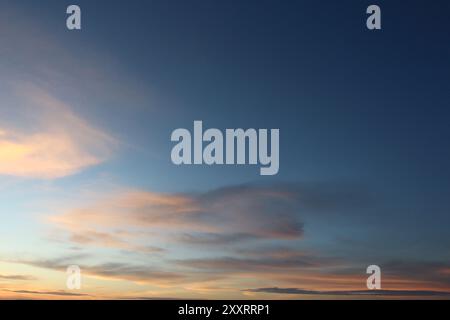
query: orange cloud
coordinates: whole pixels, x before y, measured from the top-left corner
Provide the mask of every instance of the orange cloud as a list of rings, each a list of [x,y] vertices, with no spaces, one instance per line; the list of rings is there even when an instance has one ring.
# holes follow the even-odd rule
[[[197,194],[167,194],[135,190],[124,190],[107,195],[91,204],[68,210],[62,214],[50,216],[46,219],[61,230],[67,232],[69,240],[78,244],[123,249],[138,249],[132,242],[153,239],[165,243],[169,240],[188,245],[218,245],[240,241],[248,241],[260,239],[273,239],[294,240],[302,238],[303,226],[298,216],[298,208],[292,203],[296,201],[289,197],[275,193],[269,193],[271,187],[247,187],[237,186],[237,187]]]
[[[140,191],[125,191],[121,193],[108,196],[101,201],[85,208],[78,208],[61,215],[57,215],[49,217],[50,221],[63,228],[73,232],[86,231],[97,228],[102,229],[106,228],[127,227],[140,227],[144,228],[155,227],[179,228],[184,226],[184,228],[209,229],[207,225],[202,226],[193,217],[199,209],[196,206],[194,200],[186,196],[168,195],[150,192]]]
[[[50,179],[58,178],[74,174],[87,167],[99,164],[104,161],[111,155],[113,147],[116,143],[114,139],[105,133],[93,127],[87,122],[74,114],[68,105],[43,90],[32,85],[25,85],[20,88],[19,94],[21,99],[27,106],[24,111],[27,122],[21,123],[12,123],[0,124],[0,174],[22,177]]]

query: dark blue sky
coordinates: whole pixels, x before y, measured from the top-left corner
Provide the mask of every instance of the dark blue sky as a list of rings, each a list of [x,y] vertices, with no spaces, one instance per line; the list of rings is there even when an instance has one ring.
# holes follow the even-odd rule
[[[450,53],[448,15],[450,4],[446,1],[377,1],[382,10],[382,30],[373,32],[365,28],[365,10],[371,1],[194,1],[135,1],[126,4],[122,1],[78,1],[83,13],[83,32],[67,33],[62,13],[69,1],[48,1],[44,4],[30,3],[18,10],[25,10],[24,18],[32,13],[54,33],[68,49],[77,53],[79,64],[90,58],[90,50],[101,60],[102,53],[113,58],[118,70],[112,82],[126,82],[120,72],[131,75],[142,88],[154,97],[157,111],[148,101],[141,101],[139,105],[107,105],[84,111],[137,145],[157,149],[160,158],[156,162],[152,155],[124,156],[113,168],[134,167],[121,176],[127,183],[178,191],[257,181],[321,182],[342,181],[360,184],[383,195],[388,203],[400,211],[385,213],[393,220],[436,218],[449,222],[450,152],[447,143],[450,136],[448,103],[450,99]],[[184,127],[191,128],[193,120],[203,120],[205,127],[230,128],[281,128],[280,173],[275,177],[258,177],[256,168],[202,167],[173,167],[168,158],[172,145],[167,141],[174,128]],[[142,172],[164,172],[164,177],[142,176]]]
[[[448,138],[450,133],[448,103],[450,99],[449,59],[450,53],[448,17],[450,6],[447,1],[407,1],[378,1],[382,11],[382,31],[370,32],[365,27],[365,9],[371,1],[245,1],[241,2],[195,1],[135,1],[125,6],[121,1],[82,1],[84,30],[78,35],[67,35],[64,24],[58,18],[65,3],[56,0],[52,5],[44,6],[49,25],[67,39],[67,46],[75,45],[82,51],[83,42],[93,43],[116,58],[119,66],[142,82],[142,87],[155,92],[170,105],[167,112],[154,114],[151,106],[145,104],[127,126],[122,122],[129,109],[125,106],[112,107],[97,111],[99,116],[106,116],[116,128],[122,130],[140,144],[154,143],[168,155],[171,147],[166,140],[173,128],[192,126],[193,119],[204,120],[205,126],[223,128],[233,127],[281,128],[281,168],[278,178],[282,180],[308,180],[351,179],[395,194],[406,205],[419,200],[447,211],[450,179]],[[247,180],[258,179],[253,169],[205,168],[172,169],[167,162],[167,178],[178,182],[180,175],[191,179],[206,174],[218,178],[231,175],[230,180]]]

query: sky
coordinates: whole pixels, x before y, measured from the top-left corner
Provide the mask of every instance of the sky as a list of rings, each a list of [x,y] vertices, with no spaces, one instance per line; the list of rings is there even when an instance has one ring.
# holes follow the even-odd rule
[[[450,294],[450,177],[449,120],[450,82],[449,1],[274,1],[138,0],[130,1],[0,0],[0,299],[263,299],[448,298]],[[255,165],[173,165],[171,133],[179,127],[192,131],[195,120],[202,120],[204,128],[280,129],[280,167],[277,175],[262,176]],[[382,30],[371,31],[366,28],[366,8],[376,2],[382,11]],[[379,265],[382,273],[382,291],[366,291],[367,266]],[[66,7],[76,3],[82,10],[82,30],[66,29]],[[82,288],[74,291],[66,287],[68,265],[78,265],[82,273]]]

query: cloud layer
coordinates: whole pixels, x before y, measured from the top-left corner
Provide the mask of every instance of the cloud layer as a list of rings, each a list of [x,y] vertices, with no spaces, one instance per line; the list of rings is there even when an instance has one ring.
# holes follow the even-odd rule
[[[79,244],[88,244],[93,243],[120,248],[126,248],[125,242],[129,234],[116,231],[120,229],[134,229],[134,235],[157,235],[170,238],[186,244],[198,245],[203,244],[221,244],[262,239],[276,239],[285,240],[302,238],[304,224],[301,222],[299,208],[294,197],[288,193],[274,191],[271,187],[257,186],[237,186],[232,188],[221,189],[199,194],[164,194],[145,191],[124,191],[104,197],[96,203],[86,207],[73,209],[63,214],[49,217],[49,221],[70,233],[70,239]]]
[[[255,293],[269,293],[294,295],[327,296],[360,296],[364,297],[377,296],[387,296],[410,297],[450,297],[450,292],[440,291],[414,290],[359,290],[337,291],[324,291],[306,290],[295,288],[283,288],[273,287],[271,288],[264,288],[248,289],[243,291]]]

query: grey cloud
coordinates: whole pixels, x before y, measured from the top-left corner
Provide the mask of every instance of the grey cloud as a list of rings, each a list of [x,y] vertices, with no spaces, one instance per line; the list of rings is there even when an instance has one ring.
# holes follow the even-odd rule
[[[116,299],[125,300],[179,300],[182,298],[166,297],[157,297],[139,296],[133,296],[131,297],[119,297]],[[184,300],[190,300],[188,299],[181,299]]]
[[[181,280],[186,277],[182,274],[153,268],[146,266],[140,266],[121,263],[107,263],[98,265],[86,267],[82,268],[87,272],[99,276],[103,276],[107,277],[116,278],[133,281],[142,282],[148,281],[163,282],[176,282]]]
[[[175,283],[186,278],[183,274],[179,273],[162,270],[162,269],[145,265],[138,265],[114,262],[91,265],[83,263],[84,254],[79,256],[67,257],[45,260],[17,260],[12,262],[43,268],[64,272],[65,272],[67,267],[72,264],[78,264],[83,274],[108,278],[115,279],[126,280],[134,282],[171,283]]]
[[[29,281],[36,280],[37,278],[32,276],[26,275],[1,275],[0,273],[0,280],[8,280]]]
[[[269,255],[264,257],[241,258],[231,257],[197,259],[176,260],[175,263],[179,265],[196,269],[214,272],[227,272],[229,273],[238,272],[236,273],[249,271],[256,272],[266,272],[277,270],[283,270],[290,269],[290,270],[310,268],[316,268],[334,264],[335,260],[316,257],[312,255],[300,255],[288,257],[281,256],[279,257]]]
[[[76,254],[78,255],[66,256],[52,259],[48,259],[38,260],[40,259],[28,260],[24,259],[20,260],[7,260],[7,262],[17,263],[41,268],[57,270],[58,271],[66,271],[67,267],[74,264],[79,266],[81,262],[89,256],[85,254]]]
[[[244,241],[248,241],[257,239],[261,238],[250,234],[242,233],[217,234],[213,233],[196,233],[194,234],[184,234],[177,237],[176,240],[185,244],[200,245],[228,245],[236,243],[240,243]]]
[[[377,198],[375,192],[362,185],[354,183],[327,183],[281,183],[266,185],[253,185],[249,184],[225,187],[208,192],[200,196],[201,200],[207,202],[224,201],[232,201],[237,197],[246,196],[252,198],[258,198],[265,197],[288,200],[294,208],[313,211],[316,213],[323,212],[353,211],[365,208],[373,208],[377,203]]]
[[[139,237],[170,235],[180,243],[195,245],[218,245],[231,244],[239,241],[272,239],[277,240],[291,240],[300,239],[304,233],[304,217],[309,214],[329,212],[351,212],[366,206],[373,206],[370,194],[362,188],[353,185],[297,184],[280,183],[268,185],[251,184],[230,186],[201,193],[160,194],[144,191],[127,191],[108,196],[104,200],[84,208],[78,208],[61,215],[51,217],[50,221],[62,228],[66,228],[70,235],[69,239],[74,243],[79,244],[103,246],[121,249],[140,250],[127,240]],[[140,229],[135,235],[118,234],[114,231],[116,227]]]
[[[89,296],[91,295],[79,293],[75,293],[63,291],[44,291],[24,290],[5,290],[5,291],[22,294],[29,294],[48,295],[62,296],[81,297]]]
[[[443,261],[430,261],[426,262],[412,261],[403,261],[398,260],[394,261],[385,262],[382,267],[383,273],[389,276],[400,277],[405,277],[412,279],[431,282],[440,285],[450,286],[450,263]]]
[[[296,288],[290,288],[268,287],[270,288],[265,288],[247,289],[242,291],[257,293],[291,294],[298,295],[317,295],[348,296],[400,296],[408,296],[413,297],[440,296],[444,297],[450,296],[450,292],[440,291],[412,290],[366,290],[332,291],[323,291],[307,290]]]

